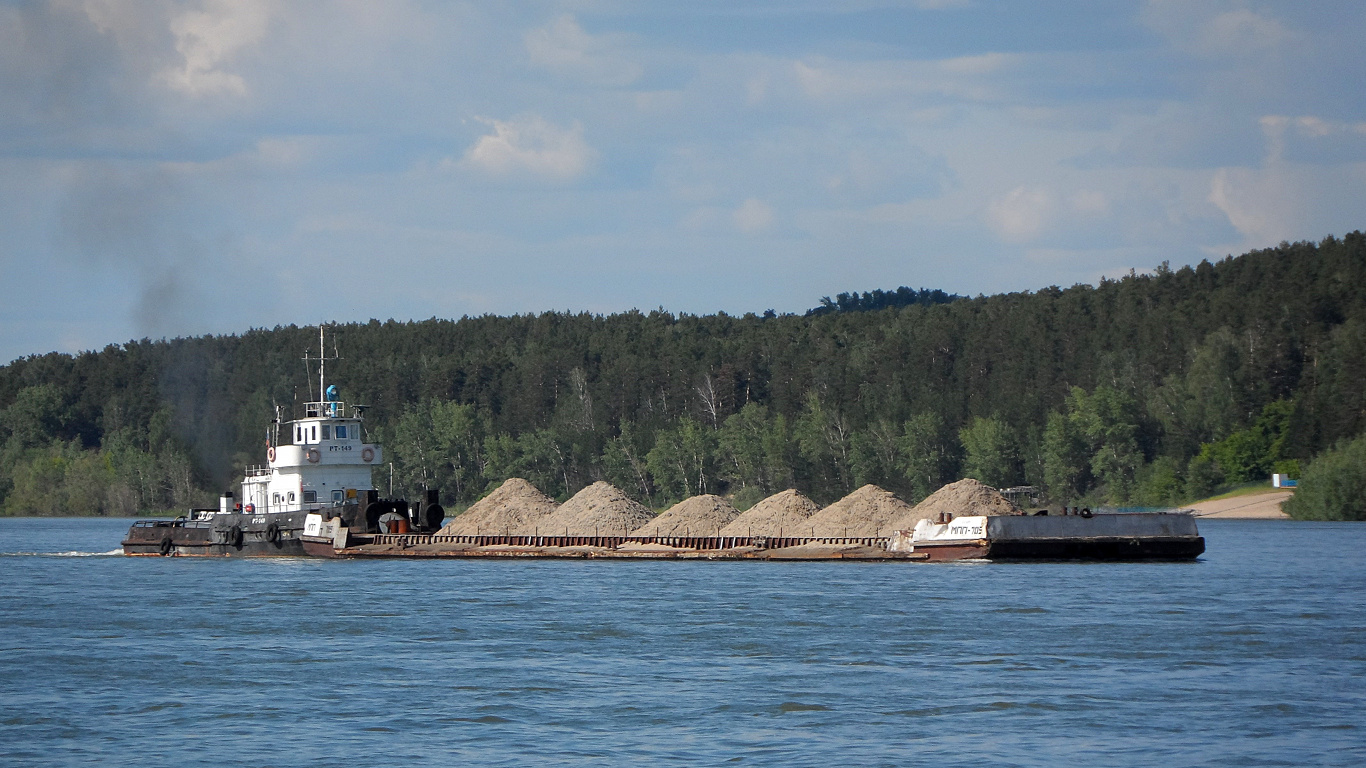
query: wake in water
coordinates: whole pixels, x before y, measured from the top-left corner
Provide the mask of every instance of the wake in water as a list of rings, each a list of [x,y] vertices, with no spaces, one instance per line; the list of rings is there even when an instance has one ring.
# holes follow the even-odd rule
[[[103,552],[87,552],[77,551],[55,552],[0,552],[0,557],[104,557],[123,556],[123,549],[115,549]]]

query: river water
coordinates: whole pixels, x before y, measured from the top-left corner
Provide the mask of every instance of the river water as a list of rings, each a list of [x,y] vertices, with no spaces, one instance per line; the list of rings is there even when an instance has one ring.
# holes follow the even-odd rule
[[[1209,520],[1200,523],[1209,551],[1194,563],[1083,564],[526,561],[353,561],[126,558],[114,554],[128,521],[0,519],[0,765],[354,765],[359,766],[717,764],[779,765],[1270,766],[1366,765],[1366,524]]]

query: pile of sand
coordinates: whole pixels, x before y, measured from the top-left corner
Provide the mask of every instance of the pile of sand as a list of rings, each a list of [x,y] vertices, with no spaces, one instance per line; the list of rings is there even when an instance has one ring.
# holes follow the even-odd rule
[[[925,499],[911,510],[892,522],[892,530],[912,530],[920,519],[934,519],[944,512],[954,516],[993,515],[1019,515],[1022,511],[994,489],[974,479],[968,478],[946,485]]]
[[[805,536],[811,534],[808,519],[819,511],[819,506],[795,489],[789,489],[762,500],[724,527],[719,535],[726,536]]]
[[[809,518],[806,525],[813,532],[809,535],[820,537],[858,537],[889,536],[895,529],[891,523],[912,511],[912,507],[889,492],[870,484],[862,487]]]
[[[707,494],[691,497],[677,504],[632,532],[632,536],[714,536],[741,513],[728,502],[719,496]]]
[[[510,478],[490,494],[474,504],[466,511],[448,521],[438,533],[452,535],[524,535],[531,534],[541,521],[554,513],[557,506],[553,500],[545,495],[526,480],[519,478]]]
[[[537,532],[542,535],[596,536],[625,535],[650,521],[655,516],[651,510],[629,498],[620,490],[606,482],[598,481],[580,491],[559,507],[554,514],[537,522]]]

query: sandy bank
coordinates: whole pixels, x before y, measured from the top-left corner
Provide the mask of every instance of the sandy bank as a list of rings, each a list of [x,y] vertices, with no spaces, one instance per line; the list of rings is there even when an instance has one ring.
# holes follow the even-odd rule
[[[1290,519],[1281,509],[1281,503],[1292,495],[1293,491],[1276,490],[1267,492],[1202,502],[1190,506],[1198,517],[1206,518]]]

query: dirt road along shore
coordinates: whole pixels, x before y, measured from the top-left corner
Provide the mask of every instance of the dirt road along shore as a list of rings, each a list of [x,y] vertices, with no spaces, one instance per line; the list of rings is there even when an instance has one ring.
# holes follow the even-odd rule
[[[1201,502],[1190,506],[1198,517],[1206,518],[1287,519],[1291,518],[1281,510],[1281,503],[1293,495],[1293,491],[1279,490],[1269,490],[1263,493],[1252,494]]]

